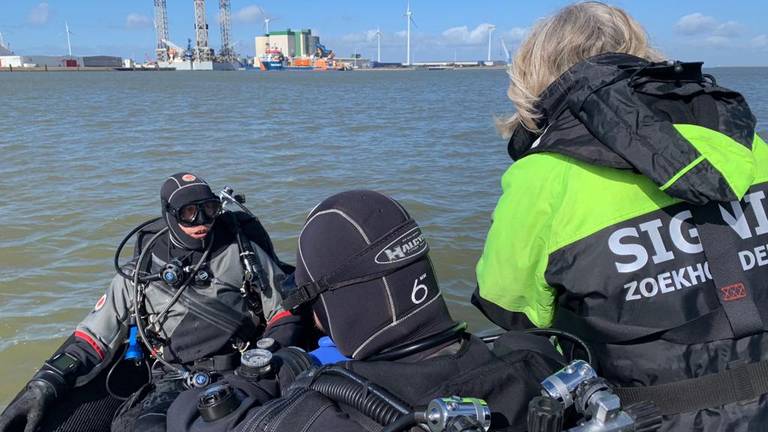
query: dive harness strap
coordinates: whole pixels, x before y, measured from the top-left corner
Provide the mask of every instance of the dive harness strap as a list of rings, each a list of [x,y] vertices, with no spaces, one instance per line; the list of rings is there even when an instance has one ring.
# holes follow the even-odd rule
[[[752,282],[741,266],[737,255],[734,251],[740,250],[740,238],[728,225],[723,223],[720,214],[719,203],[711,202],[693,211],[693,217],[716,289],[716,295],[722,307],[723,311],[733,333],[733,338],[737,339],[764,331],[764,325],[753,297],[753,293],[757,287]]]
[[[297,287],[295,291],[286,297],[281,305],[287,310],[292,310],[315,299],[322,293],[373,280],[384,277],[421,259],[429,252],[428,244],[423,239],[421,230],[413,219],[409,219],[404,222],[373,242],[329,273],[320,278]],[[416,242],[414,248],[398,259],[381,260],[382,256],[389,248],[397,243],[418,238],[423,240]]]
[[[768,360],[755,363],[737,366],[717,373],[691,379],[653,386],[637,387],[616,387],[615,391],[624,406],[643,401],[652,401],[660,410],[663,415],[671,415],[717,407],[731,403],[752,400],[763,394],[768,393]]]

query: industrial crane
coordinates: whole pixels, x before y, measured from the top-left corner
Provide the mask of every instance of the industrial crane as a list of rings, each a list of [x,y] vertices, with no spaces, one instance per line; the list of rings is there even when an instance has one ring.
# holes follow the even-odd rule
[[[155,16],[154,20],[156,33],[156,56],[158,61],[169,61],[184,55],[185,49],[171,42],[169,36],[166,0],[154,0]],[[208,31],[208,25],[206,21],[206,13],[205,0],[193,0],[195,16],[195,36],[194,61],[214,61],[214,50],[209,46]],[[219,0],[219,7],[220,11],[221,47],[218,59],[227,62],[235,61],[237,57],[231,42],[231,0]]]

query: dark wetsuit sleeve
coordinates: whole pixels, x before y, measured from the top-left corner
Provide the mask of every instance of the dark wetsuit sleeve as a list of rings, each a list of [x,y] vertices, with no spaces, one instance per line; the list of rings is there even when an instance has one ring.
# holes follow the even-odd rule
[[[263,336],[271,338],[278,342],[280,346],[297,346],[305,349],[309,347],[310,339],[314,334],[312,326],[306,319],[299,315],[295,315],[288,311],[284,311],[275,315],[268,323]]]

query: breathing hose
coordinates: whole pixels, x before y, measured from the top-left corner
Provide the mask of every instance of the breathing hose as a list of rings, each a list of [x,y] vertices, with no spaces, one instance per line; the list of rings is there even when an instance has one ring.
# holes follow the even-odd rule
[[[105,388],[112,397],[116,399],[125,401],[131,396],[130,394],[126,396],[122,396],[116,393],[111,387],[110,383],[113,372],[120,363],[120,361],[118,360],[111,366],[106,377],[105,382]],[[140,360],[146,369],[147,375],[147,379],[151,381],[152,376],[150,367],[146,359],[144,358]],[[124,355],[128,348],[127,346],[116,359],[122,359]]]
[[[333,400],[350,406],[382,425],[393,425],[402,418],[407,416],[414,417],[413,410],[402,400],[385,389],[367,380],[361,376],[340,366],[331,365],[322,368],[315,375],[308,388],[316,391]]]
[[[384,428],[381,432],[400,432],[405,431],[417,424],[417,421],[414,413],[409,413],[399,418],[394,422]]]
[[[161,354],[156,352],[149,342],[144,331],[143,321],[141,320],[140,313],[139,300],[140,286],[139,271],[146,255],[156,240],[170,228],[165,227],[152,237],[146,246],[142,250],[137,261],[132,280],[134,285],[134,292],[133,305],[135,322],[141,339],[150,354],[153,354],[158,361],[170,369],[182,374],[186,373],[185,369],[173,365],[163,359]]]
[[[114,265],[116,272],[128,280],[134,279],[133,277],[125,273],[119,263],[119,258],[123,249],[125,245],[128,241],[135,234],[145,227],[160,220],[162,218],[158,217],[149,220],[143,223],[136,227],[127,234],[119,244],[116,250],[114,258]],[[137,269],[134,271],[138,271],[138,267]]]
[[[412,342],[390,348],[380,353],[371,356],[365,359],[367,361],[389,361],[399,359],[405,357],[414,353],[423,351],[435,347],[453,340],[458,340],[464,333],[468,326],[466,322],[459,322],[450,328],[441,332],[424,337]]]

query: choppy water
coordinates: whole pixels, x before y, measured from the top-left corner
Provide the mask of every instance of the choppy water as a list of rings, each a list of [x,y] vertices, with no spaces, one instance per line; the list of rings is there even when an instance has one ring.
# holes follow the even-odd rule
[[[493,117],[512,109],[505,97],[507,78],[501,70],[438,71],[343,73],[171,73],[0,73],[0,227],[0,408],[4,405],[87,312],[106,287],[113,273],[111,261],[116,244],[129,229],[158,213],[158,187],[167,174],[183,170],[195,171],[218,189],[228,184],[247,195],[250,208],[260,215],[284,259],[294,262],[295,237],[309,208],[330,194],[353,188],[372,188],[399,198],[424,228],[444,291],[457,318],[467,320],[476,331],[489,326],[467,302],[474,285],[473,272],[500,188],[498,179],[509,163],[505,142],[494,132]],[[744,92],[764,130],[768,121],[768,68],[714,69],[721,83]]]

